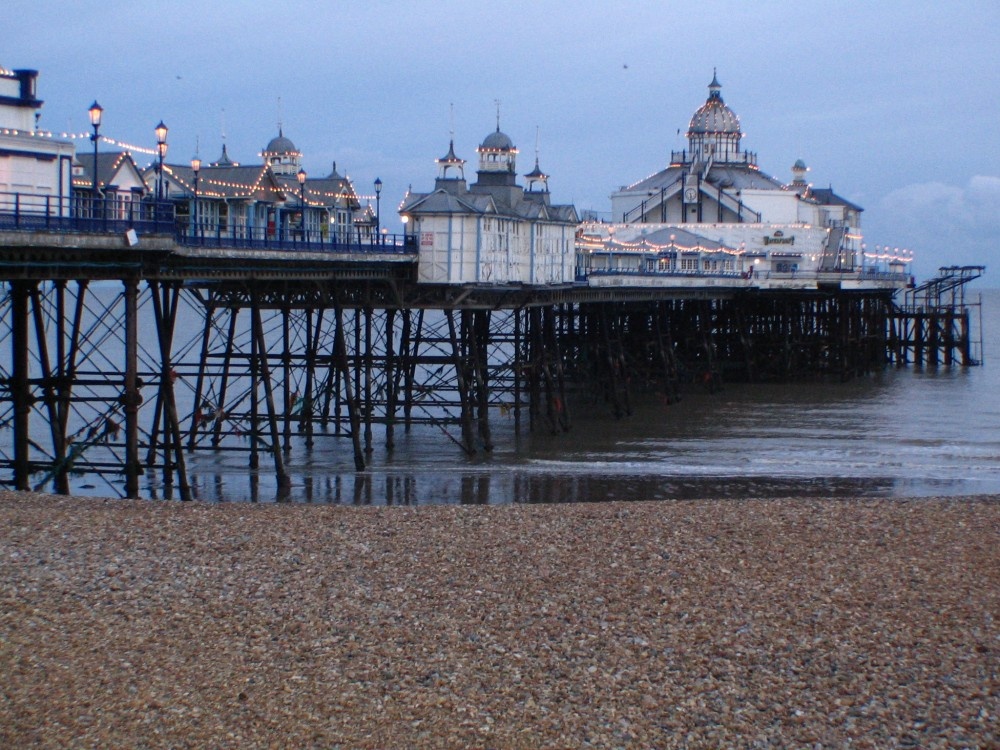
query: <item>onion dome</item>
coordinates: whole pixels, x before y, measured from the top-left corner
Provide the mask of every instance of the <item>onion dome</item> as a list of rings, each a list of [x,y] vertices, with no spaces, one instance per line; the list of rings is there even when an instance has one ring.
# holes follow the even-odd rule
[[[713,70],[713,78],[709,86],[709,96],[705,103],[694,114],[691,119],[688,132],[689,136],[699,134],[740,134],[740,125],[738,116],[725,104],[721,96],[721,87]]]

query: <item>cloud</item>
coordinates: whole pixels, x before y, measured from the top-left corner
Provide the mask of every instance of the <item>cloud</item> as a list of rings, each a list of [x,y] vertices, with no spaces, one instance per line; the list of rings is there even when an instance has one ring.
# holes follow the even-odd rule
[[[1000,239],[1000,176],[978,175],[970,178],[965,186],[950,185],[942,182],[927,182],[910,184],[893,191],[885,196],[879,206],[879,230],[892,245],[909,248],[915,252],[916,262],[924,274],[941,265],[989,265]]]

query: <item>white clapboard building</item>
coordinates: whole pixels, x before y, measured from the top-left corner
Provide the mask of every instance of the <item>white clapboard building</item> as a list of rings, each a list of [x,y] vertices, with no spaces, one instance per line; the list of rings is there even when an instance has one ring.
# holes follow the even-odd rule
[[[52,138],[51,134],[39,131],[37,121],[42,102],[37,97],[37,72],[33,70],[10,70],[0,67],[0,204],[24,210],[41,210],[53,215],[67,215],[70,209],[72,168],[74,149],[73,143]]]
[[[575,249],[574,238],[578,223],[577,213],[573,205],[555,205],[551,203],[547,176],[539,167],[537,156],[534,169],[525,175],[526,187],[517,184],[516,163],[517,149],[511,139],[499,129],[499,120],[496,130],[488,135],[478,148],[479,164],[476,182],[467,185],[464,172],[465,160],[456,157],[453,138],[445,156],[437,160],[439,172],[433,191],[426,193],[407,192],[399,208],[406,234],[419,248],[419,281],[426,283],[515,284],[538,285],[571,283],[574,279]]]

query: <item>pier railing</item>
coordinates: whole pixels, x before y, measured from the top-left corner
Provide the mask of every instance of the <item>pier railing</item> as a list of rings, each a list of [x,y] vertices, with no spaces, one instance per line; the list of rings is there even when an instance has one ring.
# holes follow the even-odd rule
[[[413,236],[398,234],[351,233],[333,234],[317,230],[302,231],[297,229],[280,231],[264,227],[214,226],[192,227],[185,225],[177,228],[175,238],[179,244],[189,247],[209,247],[217,249],[245,249],[278,250],[304,252],[354,252],[396,254],[411,254],[417,252],[416,240]]]
[[[172,232],[174,227],[174,215],[172,203],[164,202],[126,200],[124,195],[95,198],[88,196],[65,196],[8,192],[0,192],[0,230],[96,233],[122,233],[130,229],[143,234],[159,234]]]
[[[373,232],[371,227],[357,228],[350,232],[331,232],[318,229],[291,227],[254,227],[203,223],[193,224],[188,217],[176,215],[173,203],[168,201],[134,200],[124,194],[95,198],[90,195],[63,196],[0,191],[0,231],[33,231],[96,234],[123,234],[131,229],[142,235],[169,235],[179,244],[188,247],[262,249],[304,252],[337,252],[407,254],[416,252],[415,238],[411,236]]]

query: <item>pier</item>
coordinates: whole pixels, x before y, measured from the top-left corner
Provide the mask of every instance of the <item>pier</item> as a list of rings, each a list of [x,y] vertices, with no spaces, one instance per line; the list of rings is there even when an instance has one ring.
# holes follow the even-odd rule
[[[437,427],[443,447],[472,454],[493,449],[491,422],[501,414],[514,420],[516,430],[566,431],[577,408],[603,408],[625,419],[637,390],[654,390],[670,403],[691,387],[717,389],[725,382],[852,378],[895,364],[973,365],[970,312],[960,292],[971,273],[955,270],[948,283],[917,287],[909,296],[921,305],[896,305],[892,284],[858,284],[859,273],[818,274],[811,285],[774,286],[775,279],[736,273],[646,273],[642,283],[608,283],[609,270],[564,285],[418,283],[418,256],[412,238],[385,235],[364,242],[310,243],[306,237],[263,246],[169,231],[154,204],[146,213],[109,225],[102,219],[4,213],[0,221],[0,345],[4,354],[0,385],[0,473],[9,487],[72,493],[75,476],[101,477],[110,491],[137,498],[154,486],[166,496],[190,498],[185,458],[197,451],[240,452],[250,470],[273,471],[280,488],[289,485],[284,458],[293,447],[308,450],[323,439],[346,442],[344,470],[363,469],[374,450],[391,451],[397,438],[418,423]]]
[[[333,162],[330,172],[311,176],[282,126],[250,165],[232,161],[225,145],[215,161],[168,162],[168,126],[157,124],[155,162],[140,168],[128,147],[101,153],[102,106],[90,106],[92,155],[36,129],[35,71],[0,71],[0,115],[10,147],[0,152],[4,191],[0,191],[0,485],[72,493],[80,477],[99,478],[108,494],[191,498],[187,463],[192,455],[212,453],[242,457],[252,478],[272,471],[280,494],[290,486],[288,459],[325,441],[342,441],[343,464],[330,470],[361,471],[415,426],[430,427],[445,449],[472,455],[493,451],[496,418],[511,419],[515,435],[525,431],[566,432],[582,409],[628,418],[639,393],[655,393],[668,406],[693,387],[713,393],[729,382],[845,381],[892,366],[969,366],[981,361],[981,347],[964,289],[983,267],[943,268],[939,277],[918,286],[909,274],[910,251],[865,245],[860,229],[862,208],[830,188],[814,188],[800,159],[787,183],[761,171],[714,73],[705,103],[694,112],[687,130],[688,145],[657,171],[611,193],[611,222],[580,216],[574,205],[554,203],[538,159],[519,185],[515,141],[497,126],[478,144],[476,179],[470,183],[452,137],[429,192],[406,191],[396,209],[404,231],[393,236],[381,223],[382,180],[363,196]]]

